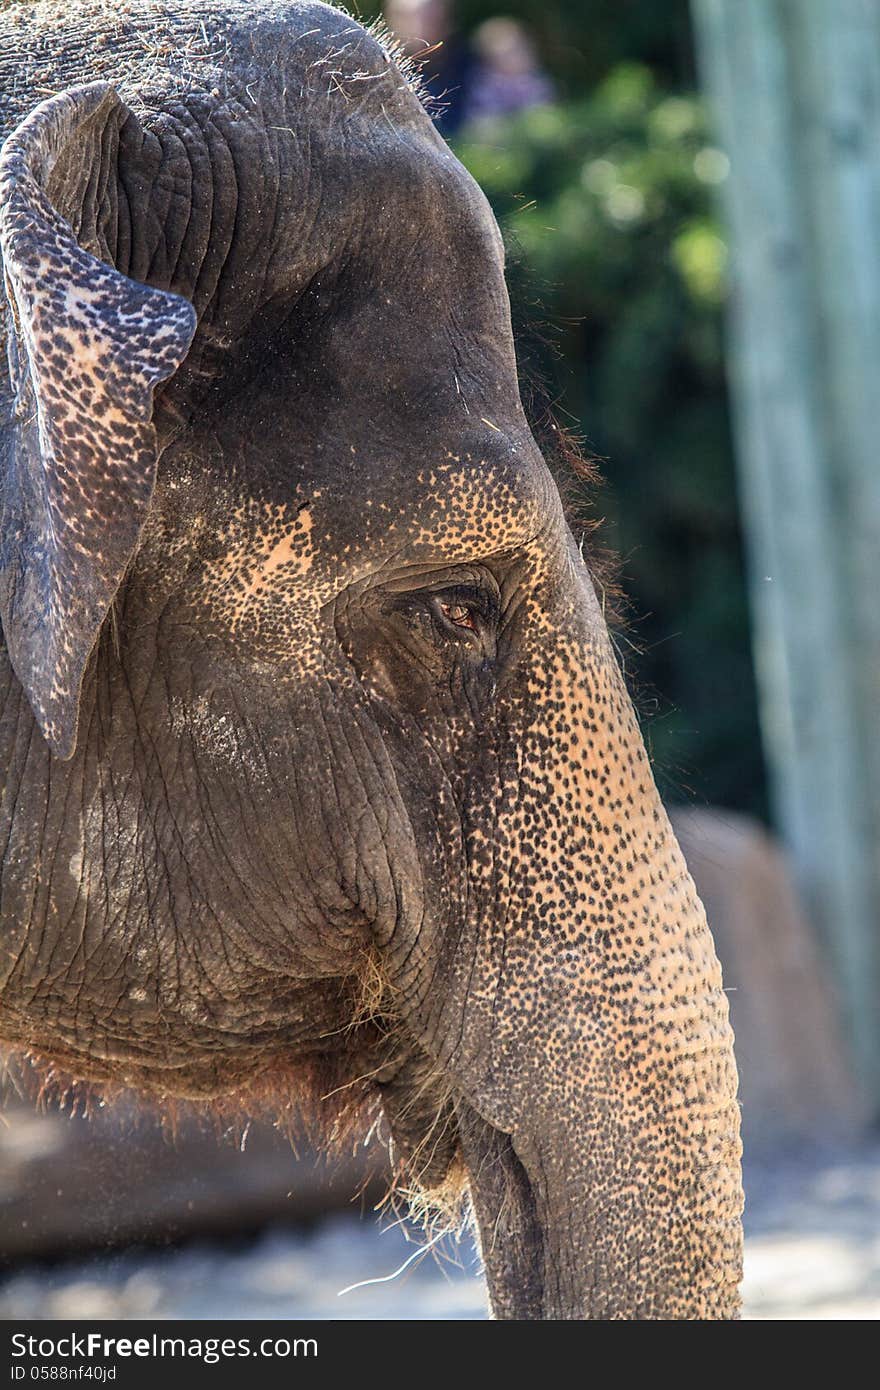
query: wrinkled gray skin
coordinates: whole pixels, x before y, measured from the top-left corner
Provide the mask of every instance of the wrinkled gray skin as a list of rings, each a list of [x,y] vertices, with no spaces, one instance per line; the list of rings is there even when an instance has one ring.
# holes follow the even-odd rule
[[[384,1107],[411,1183],[436,1191],[466,1166],[496,1316],[539,1318],[736,1317],[741,1199],[735,1078],[725,998],[705,919],[660,804],[589,578],[520,407],[498,232],[483,197],[435,132],[415,93],[378,42],[342,13],[314,3],[129,5],[74,4],[13,4],[0,15],[4,146],[0,190],[11,377],[3,392],[0,709],[2,903],[0,1035],[77,1079],[134,1086],[154,1098],[236,1099],[244,1108],[332,1090]]]

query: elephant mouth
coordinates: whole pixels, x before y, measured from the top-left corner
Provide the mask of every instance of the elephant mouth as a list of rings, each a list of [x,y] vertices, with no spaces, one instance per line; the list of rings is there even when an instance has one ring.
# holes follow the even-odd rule
[[[511,1136],[492,1127],[465,1103],[457,1107],[458,1134],[462,1157],[470,1177],[469,1184],[473,1212],[481,1237],[481,1251],[495,1318],[519,1320],[542,1320],[545,1316],[545,1281],[544,1244],[535,1193],[528,1173],[516,1154]]]

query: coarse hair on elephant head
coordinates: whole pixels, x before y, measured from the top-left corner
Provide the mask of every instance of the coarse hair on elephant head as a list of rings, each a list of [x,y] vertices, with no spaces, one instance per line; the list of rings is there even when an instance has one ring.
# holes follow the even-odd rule
[[[0,79],[9,63],[0,178],[0,215],[10,372],[1,400],[0,739],[3,745],[0,1036],[77,1081],[132,1087],[171,1106],[179,1098],[285,1112],[298,1089],[383,1108],[410,1187],[436,1192],[464,1165],[494,1308],[497,1317],[735,1317],[738,1303],[741,1198],[736,1081],[726,1003],[707,925],[657,793],[592,582],[520,403],[499,233],[485,198],[444,143],[384,44],[347,15],[311,0],[181,0],[169,11],[145,1],[75,0],[63,9],[39,0],[0,13]]]

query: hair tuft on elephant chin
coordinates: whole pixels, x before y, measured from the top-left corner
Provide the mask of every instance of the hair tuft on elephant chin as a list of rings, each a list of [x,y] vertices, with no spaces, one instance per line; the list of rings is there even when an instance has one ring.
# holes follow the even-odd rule
[[[383,1093],[368,1075],[352,1079],[338,1058],[272,1059],[241,1083],[210,1097],[183,1099],[178,1095],[146,1094],[135,1078],[129,1087],[116,1080],[86,1080],[77,1075],[76,1063],[66,1064],[34,1052],[15,1051],[0,1058],[0,1099],[7,1088],[39,1109],[88,1118],[109,1106],[117,1109],[136,1130],[140,1124],[157,1121],[172,1144],[184,1126],[195,1124],[219,1142],[241,1145],[251,1124],[258,1123],[278,1131],[297,1158],[306,1150],[321,1154],[329,1164],[357,1158],[361,1173],[361,1190],[375,1183],[383,1193],[376,1209],[397,1219],[407,1215],[433,1239],[447,1233],[458,1233],[473,1224],[467,1174],[449,1111],[437,1115],[416,1151],[403,1151],[397,1128],[392,1136]],[[439,1145],[446,1144],[443,1166],[435,1162]]]

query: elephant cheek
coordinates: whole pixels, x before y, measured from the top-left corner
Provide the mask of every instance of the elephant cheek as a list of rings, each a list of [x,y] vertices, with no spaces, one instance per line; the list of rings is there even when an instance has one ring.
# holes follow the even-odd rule
[[[721,1318],[737,1316],[741,1259],[739,1110],[727,1002],[706,920],[653,782],[633,712],[610,654],[583,649],[581,663],[569,648],[548,667],[534,666],[536,686],[553,690],[551,721],[524,741],[516,809],[499,807],[501,854],[510,864],[506,921],[482,932],[482,955],[458,1055],[465,1097],[459,1121],[495,1310],[501,1316],[597,1318]],[[516,1233],[501,1249],[497,1236],[499,1203]]]

